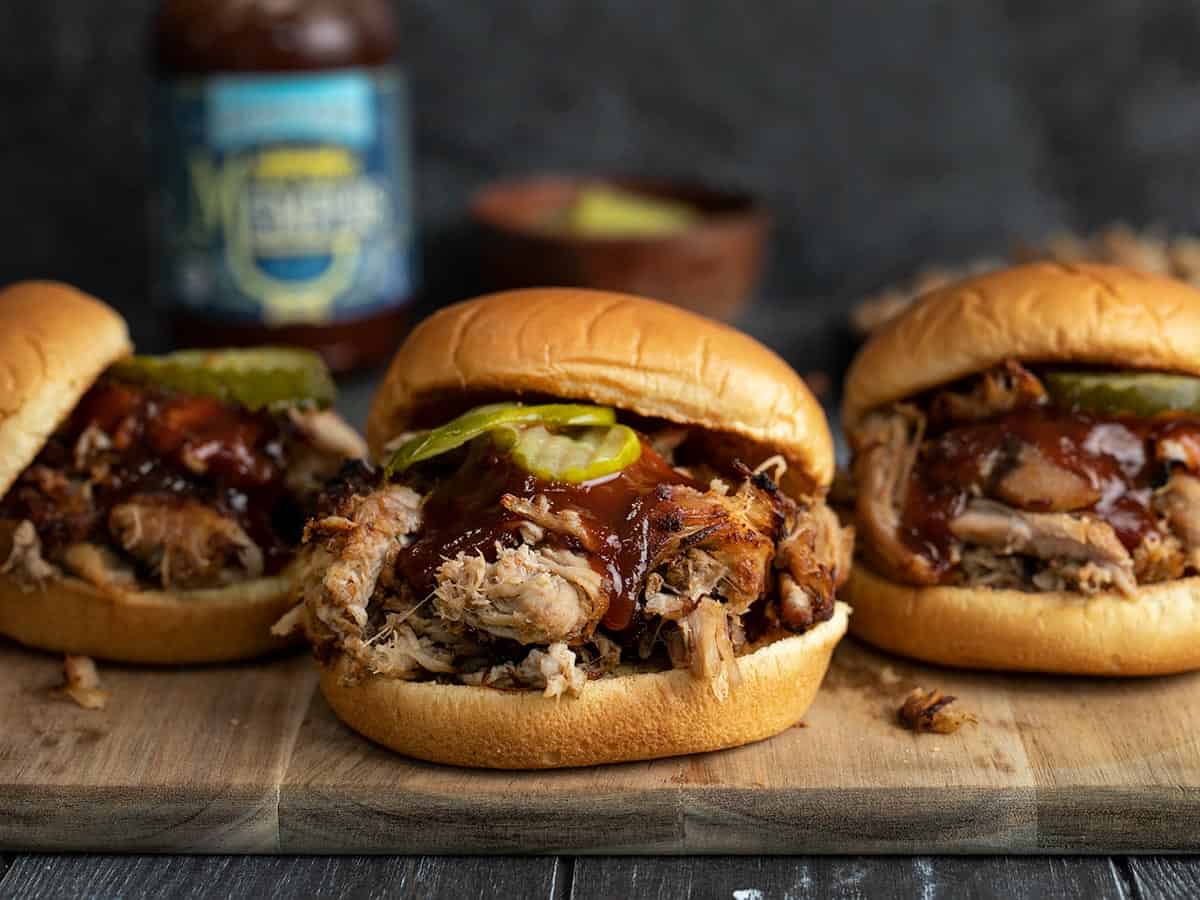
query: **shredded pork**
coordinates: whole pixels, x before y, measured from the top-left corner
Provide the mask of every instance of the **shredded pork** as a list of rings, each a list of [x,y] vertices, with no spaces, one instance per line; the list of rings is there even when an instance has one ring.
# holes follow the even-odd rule
[[[230,583],[260,576],[264,570],[264,558],[261,550],[235,519],[223,515],[210,506],[193,500],[147,496],[137,496],[112,508],[109,518],[109,528],[122,548],[156,574],[164,588],[185,588]]]
[[[1176,471],[1171,475],[1166,484],[1155,497],[1155,504],[1159,511],[1164,514],[1182,546],[1187,565],[1200,572],[1200,479],[1181,471]]]
[[[0,573],[13,575],[24,588],[36,587],[58,574],[58,570],[43,558],[41,541],[33,524],[28,521],[21,521],[11,533],[11,548],[8,556],[0,567]]]
[[[475,629],[525,644],[546,644],[574,640],[588,635],[605,609],[601,595],[602,577],[584,557],[570,551],[522,546],[514,548],[497,546],[495,561],[489,562],[481,556],[460,555],[443,563],[438,572],[433,602],[438,614],[450,622],[461,622]]]
[[[984,373],[966,390],[945,389],[936,394],[930,404],[930,416],[935,424],[972,422],[986,419],[1024,407],[1035,405],[1046,400],[1046,390],[1037,377],[1018,362],[1010,360],[997,367]]]
[[[61,690],[62,694],[84,709],[93,710],[101,710],[105,708],[111,696],[110,692],[102,688],[97,668],[91,657],[67,654],[64,658],[64,684]]]
[[[323,483],[349,457],[365,453],[363,441],[331,411],[290,411],[289,421],[266,411],[253,411],[205,397],[146,385],[134,385],[103,375],[80,400],[74,413],[48,438],[39,453],[0,500],[0,525],[20,531],[5,570],[32,584],[66,572],[102,589],[213,589],[281,571],[291,559],[301,529]]]
[[[996,502],[982,499],[970,502],[964,513],[950,523],[950,530],[962,540],[991,549],[1001,555],[1021,554],[1055,562],[1064,561],[1081,564],[1078,571],[1080,587],[1090,592],[1113,586],[1129,596],[1137,592],[1132,560],[1110,525],[1094,518],[1057,513],[1033,513],[1008,507]]]
[[[319,620],[335,634],[350,641],[354,647],[361,646],[368,617],[367,608],[382,572],[420,527],[421,496],[404,485],[388,485],[365,495],[352,493],[342,499],[333,513],[313,520],[306,529],[307,558],[305,566],[304,594],[310,608]]]
[[[896,581],[919,585],[946,583],[1029,591],[1118,592],[1132,598],[1139,585],[1176,579],[1200,570],[1200,430],[1186,416],[1139,420],[1074,412],[1054,407],[1038,376],[1011,360],[964,383],[870,412],[850,436],[854,454],[851,489],[841,493],[854,503],[862,553],[872,567]],[[811,607],[802,579],[790,570],[781,581],[782,611],[802,618]]]
[[[656,520],[665,537],[655,558],[648,560],[637,607],[636,641],[625,647],[602,624],[613,588],[597,553],[597,536],[579,512],[536,492],[528,496],[503,493],[498,504],[515,518],[507,539],[481,551],[460,551],[442,559],[433,572],[433,590],[420,597],[399,573],[400,554],[421,537],[423,496],[411,487],[363,480],[340,492],[307,527],[303,558],[303,596],[307,613],[292,611],[276,626],[281,630],[305,626],[319,656],[334,647],[357,663],[351,680],[366,672],[408,679],[446,680],[501,689],[539,690],[547,697],[575,697],[589,680],[652,658],[685,670],[709,684],[717,697],[726,697],[739,681],[737,654],[750,645],[744,618],[754,603],[777,604],[781,577],[804,596],[808,611],[768,612],[764,620],[774,628],[801,631],[831,616],[834,588],[847,576],[851,536],[819,500],[798,505],[782,495],[765,472],[746,470],[738,488],[713,475],[709,492],[678,484],[661,484],[652,493]]]
[[[674,643],[677,666],[685,664],[694,677],[708,683],[717,699],[724,700],[741,679],[729,629],[729,621],[720,603],[711,597],[704,597],[680,623],[678,631],[679,640]]]
[[[958,698],[952,695],[946,695],[937,689],[927,690],[921,687],[916,687],[908,694],[899,710],[899,721],[905,728],[918,733],[927,733],[950,734],[956,732],[965,724],[978,724],[977,716],[969,712],[949,708]]]
[[[889,412],[872,412],[853,435],[854,451],[853,474],[857,485],[856,500],[856,522],[863,539],[863,551],[883,573],[893,574],[903,581],[916,584],[935,584],[939,577],[931,563],[904,543],[900,535],[900,511],[925,428],[925,417],[913,407],[898,404]]]

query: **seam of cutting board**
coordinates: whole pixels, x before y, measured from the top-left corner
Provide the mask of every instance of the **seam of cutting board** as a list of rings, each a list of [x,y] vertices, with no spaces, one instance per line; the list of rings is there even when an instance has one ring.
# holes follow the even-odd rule
[[[281,801],[283,784],[291,767],[299,737],[305,722],[313,710],[313,705],[320,696],[317,679],[311,667],[304,670],[309,680],[309,688],[307,697],[303,704],[304,713],[296,718],[276,772],[272,794],[272,811],[274,826],[274,852],[282,853]]]
[[[287,746],[280,755],[280,763],[275,773],[275,783],[271,792],[271,813],[275,823],[275,853],[283,853],[282,823],[280,819],[283,794],[283,783],[292,767],[292,761],[306,721],[313,711],[313,703],[324,702],[317,684],[317,677],[311,660],[307,660],[308,664],[301,677],[308,678],[308,695],[304,703],[304,714],[296,716],[292,729],[287,739]]]

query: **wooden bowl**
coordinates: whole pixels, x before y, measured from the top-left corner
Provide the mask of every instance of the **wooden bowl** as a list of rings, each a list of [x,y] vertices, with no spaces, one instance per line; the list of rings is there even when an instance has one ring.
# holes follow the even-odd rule
[[[761,273],[770,219],[749,195],[713,189],[696,184],[651,179],[556,176],[537,176],[494,183],[481,190],[474,199],[471,216],[482,231],[481,254],[485,277],[494,289],[534,286],[578,286],[631,293],[672,302],[713,317],[731,319],[751,296]],[[600,183],[685,204],[701,214],[696,222],[677,232],[661,235],[629,237],[586,236],[553,229],[546,224],[571,204],[580,190]]]

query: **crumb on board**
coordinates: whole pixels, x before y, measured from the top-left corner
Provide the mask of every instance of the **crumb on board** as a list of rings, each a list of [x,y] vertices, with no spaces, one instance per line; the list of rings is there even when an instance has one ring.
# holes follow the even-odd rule
[[[70,699],[83,709],[100,710],[105,708],[110,697],[110,692],[102,688],[96,665],[90,657],[66,654],[63,665],[65,682],[61,689],[61,694]]]
[[[900,683],[903,679],[899,673],[890,665],[883,665],[879,671],[879,680],[885,685],[892,686]]]
[[[908,694],[899,710],[899,720],[903,726],[915,732],[946,734],[954,733],[964,724],[978,724],[978,719],[974,714],[965,711],[948,709],[957,699],[954,695],[945,695],[938,689],[927,690],[918,686]]]

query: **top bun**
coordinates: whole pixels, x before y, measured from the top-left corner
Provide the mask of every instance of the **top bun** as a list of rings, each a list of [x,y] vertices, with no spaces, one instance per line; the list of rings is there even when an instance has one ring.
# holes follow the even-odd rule
[[[506,396],[554,397],[616,407],[642,416],[732,435],[762,458],[779,453],[814,486],[824,490],[832,478],[834,462],[831,435],[822,409],[798,375],[783,360],[750,337],[730,327],[668,304],[628,295],[578,289],[543,288],[498,293],[450,306],[424,320],[401,346],[373,402],[367,429],[369,445],[378,456],[387,442],[404,431],[437,424],[473,405]]]
[[[871,409],[991,368],[1009,358],[1030,362],[1068,362],[1200,374],[1200,291],[1178,281],[1108,265],[1038,262],[969,278],[930,292],[864,346],[852,364],[845,385],[843,421],[850,429]]]
[[[106,304],[69,286],[47,281],[20,282],[0,291],[0,496],[5,494],[22,471],[33,461],[53,431],[66,419],[98,376],[112,363],[132,352],[125,321]]]

